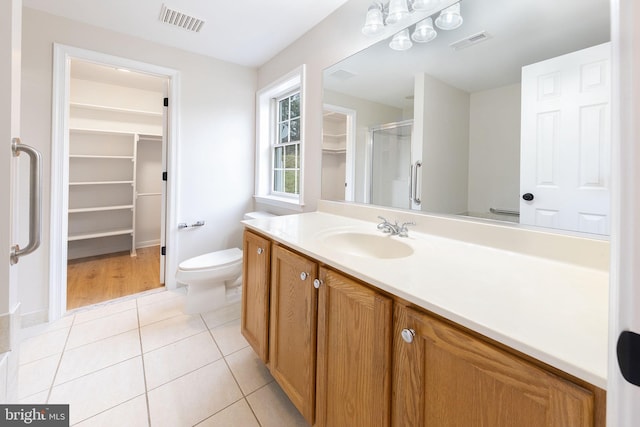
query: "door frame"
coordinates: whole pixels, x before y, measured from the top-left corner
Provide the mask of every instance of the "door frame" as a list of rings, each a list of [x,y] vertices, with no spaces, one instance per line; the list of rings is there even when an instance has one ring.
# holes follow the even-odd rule
[[[347,184],[344,199],[346,201],[355,201],[355,186],[356,154],[356,134],[357,112],[356,110],[330,104],[323,104],[323,111],[326,111],[341,114],[346,116],[346,148],[345,171],[345,180]]]
[[[52,115],[52,148],[50,265],[49,304],[49,322],[62,318],[66,311],[67,287],[67,246],[68,220],[67,210],[68,202],[68,179],[69,127],[70,75],[71,60],[75,59],[165,77],[169,80],[168,96],[170,101],[167,112],[168,116],[167,125],[166,170],[172,172],[168,178],[166,186],[165,223],[165,247],[174,248],[177,240],[177,228],[170,225],[176,224],[177,204],[173,203],[177,194],[177,174],[173,173],[177,164],[177,143],[179,135],[179,108],[180,102],[179,71],[156,65],[61,44],[54,43]],[[165,271],[175,271],[177,263],[174,251],[168,250],[165,259]],[[170,275],[165,274],[165,287],[173,290],[176,286],[175,279]]]

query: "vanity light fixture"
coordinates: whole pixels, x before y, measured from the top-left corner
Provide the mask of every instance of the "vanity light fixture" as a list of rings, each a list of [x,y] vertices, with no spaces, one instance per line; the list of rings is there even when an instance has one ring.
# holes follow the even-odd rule
[[[435,22],[436,26],[444,30],[452,30],[457,28],[462,25],[463,19],[460,13],[460,3],[457,3],[443,10],[442,10]]]
[[[436,4],[436,0],[391,0],[385,4],[377,0],[368,8],[364,25],[361,32],[367,36],[373,36],[381,33],[387,25],[393,25],[405,19],[415,11],[429,10]],[[426,43],[434,39],[437,35],[434,25],[434,17],[430,16],[418,22],[411,31],[407,28],[394,35],[389,45],[393,50],[406,50],[412,47],[412,41],[419,43]],[[460,2],[441,10],[435,20],[435,26],[444,30],[452,30],[457,28],[462,24],[463,19],[460,13]]]
[[[384,27],[383,6],[381,2],[376,2],[370,6],[367,12],[366,17],[365,24],[362,29],[362,33],[368,36],[374,35],[380,32]]]
[[[388,13],[385,22],[387,25],[391,25],[395,24],[409,16],[410,13],[409,10],[408,0],[390,0],[388,8]]]
[[[411,37],[413,41],[421,43],[425,43],[430,41],[434,39],[437,35],[433,25],[433,18],[429,17],[417,23]]]
[[[411,48],[413,44],[411,40],[410,34],[408,29],[405,29],[394,35],[389,45],[390,48],[398,51],[402,51],[407,50]]]

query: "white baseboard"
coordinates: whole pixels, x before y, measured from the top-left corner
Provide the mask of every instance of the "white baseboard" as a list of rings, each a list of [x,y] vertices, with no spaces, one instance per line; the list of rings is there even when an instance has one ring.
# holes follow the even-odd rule
[[[49,319],[47,310],[42,310],[40,311],[35,311],[30,313],[26,313],[21,316],[21,327],[26,328],[42,324],[47,323]]]

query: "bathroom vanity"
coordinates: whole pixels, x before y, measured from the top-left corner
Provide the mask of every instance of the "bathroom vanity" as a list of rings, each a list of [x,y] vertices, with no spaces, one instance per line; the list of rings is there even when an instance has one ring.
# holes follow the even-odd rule
[[[368,221],[321,212],[245,221],[242,333],[309,424],[318,426],[389,425],[399,426],[448,425],[525,426],[605,426],[607,318],[607,271],[424,233],[420,226],[406,238],[386,235],[376,229],[375,216]]]

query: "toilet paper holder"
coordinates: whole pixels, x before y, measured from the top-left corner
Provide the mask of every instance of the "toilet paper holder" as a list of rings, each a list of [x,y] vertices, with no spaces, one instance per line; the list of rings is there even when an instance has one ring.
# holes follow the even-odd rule
[[[186,223],[179,223],[178,225],[178,229],[192,228],[201,227],[205,225],[205,221],[200,220],[190,225],[189,225]]]

